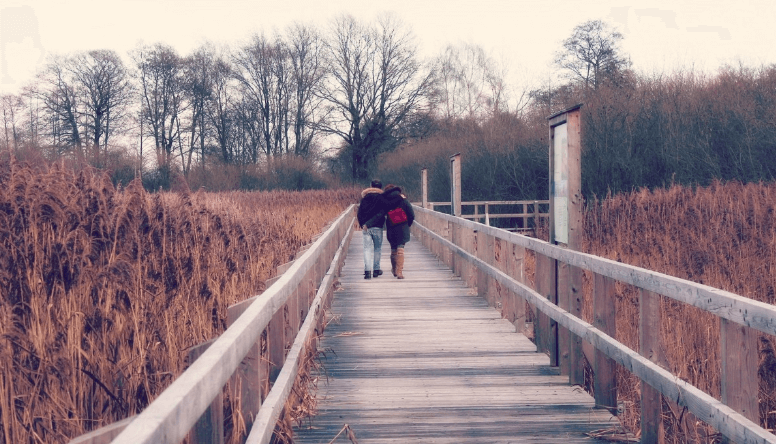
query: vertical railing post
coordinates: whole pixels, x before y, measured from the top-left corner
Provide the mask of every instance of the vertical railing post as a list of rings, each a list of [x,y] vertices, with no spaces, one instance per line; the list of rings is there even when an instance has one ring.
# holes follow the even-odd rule
[[[616,316],[615,281],[607,277],[594,273],[593,308],[594,315],[593,326],[614,339],[616,330]],[[594,375],[594,391],[595,403],[597,407],[603,407],[612,410],[617,408],[616,363],[602,352],[596,348],[593,361]]]
[[[489,204],[487,201],[484,206],[485,216],[485,225],[490,226],[489,209]]]
[[[425,209],[428,208],[428,171],[425,167],[421,171],[421,207]]]
[[[198,420],[188,435],[188,442],[192,444],[224,444],[224,426],[223,395],[220,391],[208,408]],[[204,353],[215,340],[215,338],[193,347],[188,351],[187,360],[189,366]]]
[[[261,357],[261,335],[259,340],[252,346],[232,377],[229,384],[232,390],[232,398],[240,400],[240,413],[248,431],[251,427],[263,400],[267,393],[262,391],[263,383],[268,377],[268,369]],[[231,326],[255,299],[255,297],[227,307],[227,326]]]
[[[661,321],[660,296],[647,290],[641,289],[639,301],[639,353],[655,363],[660,363]],[[662,402],[660,392],[642,380],[641,385],[641,442],[650,443],[656,443],[661,442],[662,428]]]
[[[759,394],[758,379],[758,357],[757,332],[748,327],[721,318],[721,352],[722,362],[721,401],[755,423],[759,423],[759,413],[758,398]]]
[[[462,246],[465,251],[472,255],[476,256],[476,231],[467,227],[462,227]],[[475,272],[475,267],[468,261],[463,261],[462,278],[469,288],[476,288],[477,276]]]
[[[539,220],[539,202],[535,200],[534,203],[534,217],[533,215],[534,223],[534,236],[538,236]]]
[[[558,336],[557,323],[549,318],[546,314],[538,311],[534,322],[535,338],[535,342],[538,352],[548,352],[550,359],[550,366],[559,366],[558,353]],[[556,260],[535,252],[536,269],[535,281],[536,283],[536,291],[552,303],[557,305],[556,279],[557,269]]]
[[[525,248],[521,246],[508,242],[505,243],[506,251],[504,252],[505,260],[505,272],[516,280],[521,283],[525,283],[524,276],[524,268]],[[509,300],[508,304],[507,319],[514,324],[516,332],[523,334],[525,327],[526,316],[525,305],[525,299],[517,294],[510,292],[507,296]]]
[[[461,212],[461,154],[457,153],[450,157],[451,165],[451,172],[450,176],[451,184],[451,206],[452,204],[451,212],[453,216],[460,217],[462,213]]]

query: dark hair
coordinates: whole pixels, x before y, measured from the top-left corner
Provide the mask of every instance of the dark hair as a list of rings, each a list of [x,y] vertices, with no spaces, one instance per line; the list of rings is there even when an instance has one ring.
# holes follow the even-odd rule
[[[378,179],[373,179],[371,183],[371,187],[378,188],[382,189],[382,182]]]
[[[398,189],[398,192],[401,193],[402,191],[402,190],[399,186],[392,184],[390,184],[386,186],[385,190],[386,192],[392,189]]]

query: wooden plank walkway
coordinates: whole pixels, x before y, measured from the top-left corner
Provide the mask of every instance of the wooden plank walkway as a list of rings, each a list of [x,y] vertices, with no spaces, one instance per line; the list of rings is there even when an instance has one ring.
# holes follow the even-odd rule
[[[378,279],[364,280],[362,235],[356,231],[349,250],[341,279],[341,289],[335,293],[331,313],[335,318],[328,326],[320,345],[325,350],[324,369],[318,389],[318,414],[295,430],[295,443],[329,443],[347,423],[360,443],[605,443],[584,434],[596,430],[617,427],[617,421],[607,410],[593,409],[593,399],[578,387],[569,386],[567,377],[559,376],[556,368],[550,367],[548,357],[535,351],[534,345],[469,288],[416,240],[407,244],[405,280],[397,280],[390,273],[389,245],[383,245],[382,267],[387,273]],[[335,442],[349,442],[343,433]]]

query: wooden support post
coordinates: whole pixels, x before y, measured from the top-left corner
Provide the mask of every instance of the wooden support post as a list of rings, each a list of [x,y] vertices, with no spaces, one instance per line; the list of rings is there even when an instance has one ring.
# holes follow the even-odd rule
[[[641,289],[639,303],[640,310],[639,317],[639,353],[653,362],[660,363],[662,359],[660,355],[661,339],[661,321],[660,296],[652,292]],[[648,443],[656,443],[663,442],[662,411],[662,402],[660,392],[642,380],[641,385],[641,442]]]
[[[267,341],[268,341],[269,373],[269,378],[270,382],[274,382],[282,367],[285,357],[285,335],[284,320],[285,304],[272,317],[267,327],[268,334]]]
[[[296,288],[290,295],[285,306],[286,309],[284,315],[284,356],[292,346],[300,325],[299,318],[299,288]]]
[[[752,421],[759,424],[759,411],[758,398],[759,394],[758,381],[758,347],[757,342],[758,332],[748,327],[721,318],[721,347],[722,365],[721,398],[722,402]]]
[[[194,444],[224,444],[224,426],[223,395],[220,391],[208,408],[199,419],[189,433],[188,438],[188,442]],[[188,366],[190,365],[204,353],[215,340],[215,338],[193,347],[189,349],[187,357]]]
[[[456,223],[452,223],[451,230],[452,243],[461,248],[461,228],[460,224]],[[458,254],[451,254],[451,260],[452,264],[451,267],[455,276],[462,277],[461,270],[462,261],[458,259]]]
[[[505,268],[507,273],[519,282],[525,283],[524,270],[525,248],[508,242],[505,256],[506,262]],[[524,298],[516,294],[510,294],[509,297],[511,299],[510,306],[511,311],[510,322],[512,322],[517,332],[522,334],[525,330],[526,312],[526,303]]]
[[[614,338],[616,330],[616,316],[615,281],[610,278],[595,273],[594,278],[593,305],[594,316],[593,325],[604,333]],[[594,394],[596,407],[606,408],[614,413],[617,408],[616,362],[597,349],[594,354]]]
[[[468,253],[476,256],[476,232],[469,228],[462,227],[463,247]],[[466,260],[463,264],[462,277],[467,286],[473,289],[476,287],[477,277],[475,271],[475,267]]]
[[[550,358],[550,366],[559,366],[558,351],[558,336],[557,323],[544,314],[538,311],[534,324],[535,336],[535,342],[537,346],[537,351],[548,353]],[[537,252],[535,253],[536,261],[536,291],[553,303],[557,305],[558,300],[556,290],[557,265],[556,260],[545,256]]]
[[[262,360],[260,351],[261,345],[260,340],[251,348],[230,380],[230,386],[232,390],[232,399],[240,399],[240,413],[249,431],[267,393],[262,391],[263,381],[268,379],[268,368]],[[256,298],[254,297],[228,307],[227,312],[227,326],[231,326]]]
[[[489,205],[487,202],[484,204],[485,220],[485,225],[490,226],[489,209]]]
[[[568,265],[562,262],[557,262],[557,305],[562,309],[566,311],[570,311],[570,307],[568,289],[570,286],[570,279]],[[565,328],[561,326],[558,329],[558,365],[560,369],[560,374],[566,376],[570,375],[570,356],[569,352],[570,348],[570,332]]]
[[[534,232],[534,236],[538,236],[538,230],[540,221],[539,218],[539,205],[538,201],[534,201],[534,226],[533,228]]]
[[[450,176],[451,182],[451,204],[452,206],[451,211],[453,216],[460,217],[461,213],[461,154],[457,153],[450,157],[451,167],[451,172]]]
[[[557,292],[558,306],[578,318],[582,318],[582,291],[583,279],[582,270],[562,262],[558,262]],[[584,385],[584,362],[581,338],[560,326],[558,333],[559,366],[562,375],[568,375],[570,384],[575,385]]]
[[[421,207],[425,209],[428,208],[428,171],[425,167],[421,171]]]

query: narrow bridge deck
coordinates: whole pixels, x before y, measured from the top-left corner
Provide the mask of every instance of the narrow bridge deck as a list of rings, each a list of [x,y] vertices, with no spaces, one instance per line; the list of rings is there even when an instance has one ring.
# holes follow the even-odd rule
[[[346,423],[350,426],[359,444],[395,442],[474,443],[604,443],[585,434],[591,431],[616,427],[617,421],[605,410],[593,409],[593,399],[579,388],[568,386],[568,379],[551,367],[547,356],[536,352],[533,344],[470,289],[415,239],[407,245],[405,281],[390,276],[389,244],[383,246],[382,267],[388,274],[376,279],[364,281],[362,235],[355,232],[341,277],[342,289],[335,293],[331,313],[335,318],[327,328],[320,346],[327,351],[323,362],[324,370],[318,390],[318,415],[295,430],[295,442],[300,443],[329,443]],[[343,435],[335,442],[349,442]]]

